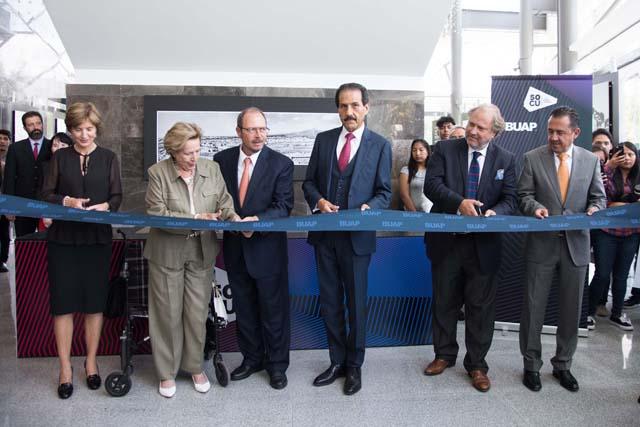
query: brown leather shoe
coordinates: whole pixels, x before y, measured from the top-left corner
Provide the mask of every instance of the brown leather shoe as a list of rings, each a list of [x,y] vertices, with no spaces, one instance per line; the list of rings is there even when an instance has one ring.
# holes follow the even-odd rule
[[[481,392],[485,392],[489,390],[491,386],[490,381],[486,373],[481,370],[474,370],[469,373],[469,377],[470,376],[472,380],[472,384],[474,388]]]
[[[454,365],[456,363],[452,363],[443,359],[436,358],[426,367],[424,371],[424,375],[431,376],[438,375],[442,373],[445,369]]]

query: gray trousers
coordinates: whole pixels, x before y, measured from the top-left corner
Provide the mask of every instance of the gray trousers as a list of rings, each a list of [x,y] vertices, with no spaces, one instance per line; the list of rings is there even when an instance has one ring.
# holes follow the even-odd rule
[[[202,251],[199,238],[192,238],[182,254],[183,267],[179,269],[171,269],[149,261],[149,330],[151,341],[153,358],[159,380],[171,380],[175,378],[179,369],[192,374],[202,373],[203,353],[206,330],[206,322],[212,289],[213,267],[209,265],[204,265]]]
[[[555,274],[558,273],[558,297],[559,315],[556,339],[556,355],[550,360],[553,368],[559,370],[570,370],[572,358],[577,346],[578,329],[581,310],[585,276],[588,266],[576,266],[572,261],[565,238],[560,234],[549,233],[548,256],[543,263],[537,263],[527,260],[526,267],[526,286],[519,333],[521,353],[523,357],[524,369],[535,372],[539,371],[543,363],[541,359],[541,340],[540,335],[542,330],[550,287]]]

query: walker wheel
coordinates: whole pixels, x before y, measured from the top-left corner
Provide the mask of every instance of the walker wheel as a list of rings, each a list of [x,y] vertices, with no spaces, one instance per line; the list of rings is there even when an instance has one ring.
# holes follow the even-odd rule
[[[214,360],[215,375],[218,382],[222,387],[226,387],[229,382],[229,373],[224,363],[220,360]]]
[[[121,397],[125,395],[130,391],[132,384],[131,380],[129,375],[117,372],[114,372],[107,376],[105,383],[105,389],[111,396],[116,397]]]

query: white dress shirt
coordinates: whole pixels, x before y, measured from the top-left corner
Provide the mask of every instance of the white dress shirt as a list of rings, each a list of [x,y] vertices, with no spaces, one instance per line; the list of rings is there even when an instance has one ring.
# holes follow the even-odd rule
[[[357,152],[359,148],[364,130],[365,126],[364,125],[351,132],[355,137],[351,141],[349,162],[353,159]],[[339,159],[341,151],[346,143],[346,135],[350,132],[343,127],[339,137],[338,142],[336,149],[336,159]]]
[[[567,157],[565,160],[565,162],[567,166],[569,174],[569,176],[571,176],[572,164],[572,156],[574,147],[573,143],[567,151],[566,150]],[[556,173],[558,169],[560,164],[560,160],[558,156],[558,154],[554,153],[554,160],[556,171]]]
[[[245,155],[240,145],[239,149],[240,153],[238,162],[237,173],[237,182],[239,187],[244,169],[244,162],[245,158],[250,157],[251,161],[249,172],[249,178],[251,178],[254,169],[261,151],[259,151],[249,156]]]
[[[41,139],[37,140],[33,140],[30,138],[28,138],[31,145],[31,151],[33,152],[36,142],[38,145],[38,156],[42,148],[44,140],[44,135]]]
[[[478,150],[476,150],[470,147],[468,147],[468,158],[467,171],[469,170],[473,156],[473,151],[477,151],[481,154],[477,159],[479,166],[479,174],[478,183],[479,185],[482,174],[484,164],[488,147],[490,146],[488,145],[483,148],[484,149]]]

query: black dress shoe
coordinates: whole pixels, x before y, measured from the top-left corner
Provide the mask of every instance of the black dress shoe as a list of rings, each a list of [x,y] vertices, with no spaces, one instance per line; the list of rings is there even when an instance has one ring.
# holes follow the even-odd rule
[[[524,372],[523,383],[527,388],[536,392],[541,390],[541,384],[539,372],[525,370]]]
[[[285,373],[281,371],[275,371],[271,373],[270,374],[270,386],[275,389],[278,390],[284,389],[287,386],[288,382],[287,378]]]
[[[570,372],[569,370],[556,370],[554,369],[552,373],[555,378],[559,379],[561,386],[570,391],[575,392],[579,390],[579,386],[577,381]]]
[[[73,393],[73,367],[72,370],[72,375],[71,382],[63,383],[59,384],[57,391],[59,398],[64,399],[68,399]]]
[[[101,378],[98,371],[98,374],[86,375],[86,381],[88,388],[92,390],[96,390],[100,388],[101,384]],[[84,363],[85,371],[85,375],[86,373],[86,359]]]
[[[0,272],[2,273],[7,272],[9,271],[8,267],[5,262],[1,262],[3,263],[0,263]]]
[[[333,383],[337,378],[345,376],[345,371],[342,365],[338,364],[331,364],[330,367],[315,378],[313,384],[315,386],[323,386],[328,385]]]
[[[244,362],[242,364],[231,372],[230,378],[232,381],[236,381],[246,379],[254,373],[258,372],[264,369],[264,366],[260,365],[256,366],[252,366]]]
[[[343,390],[345,395],[352,395],[358,392],[361,388],[361,368],[354,368],[346,367],[346,377]]]

